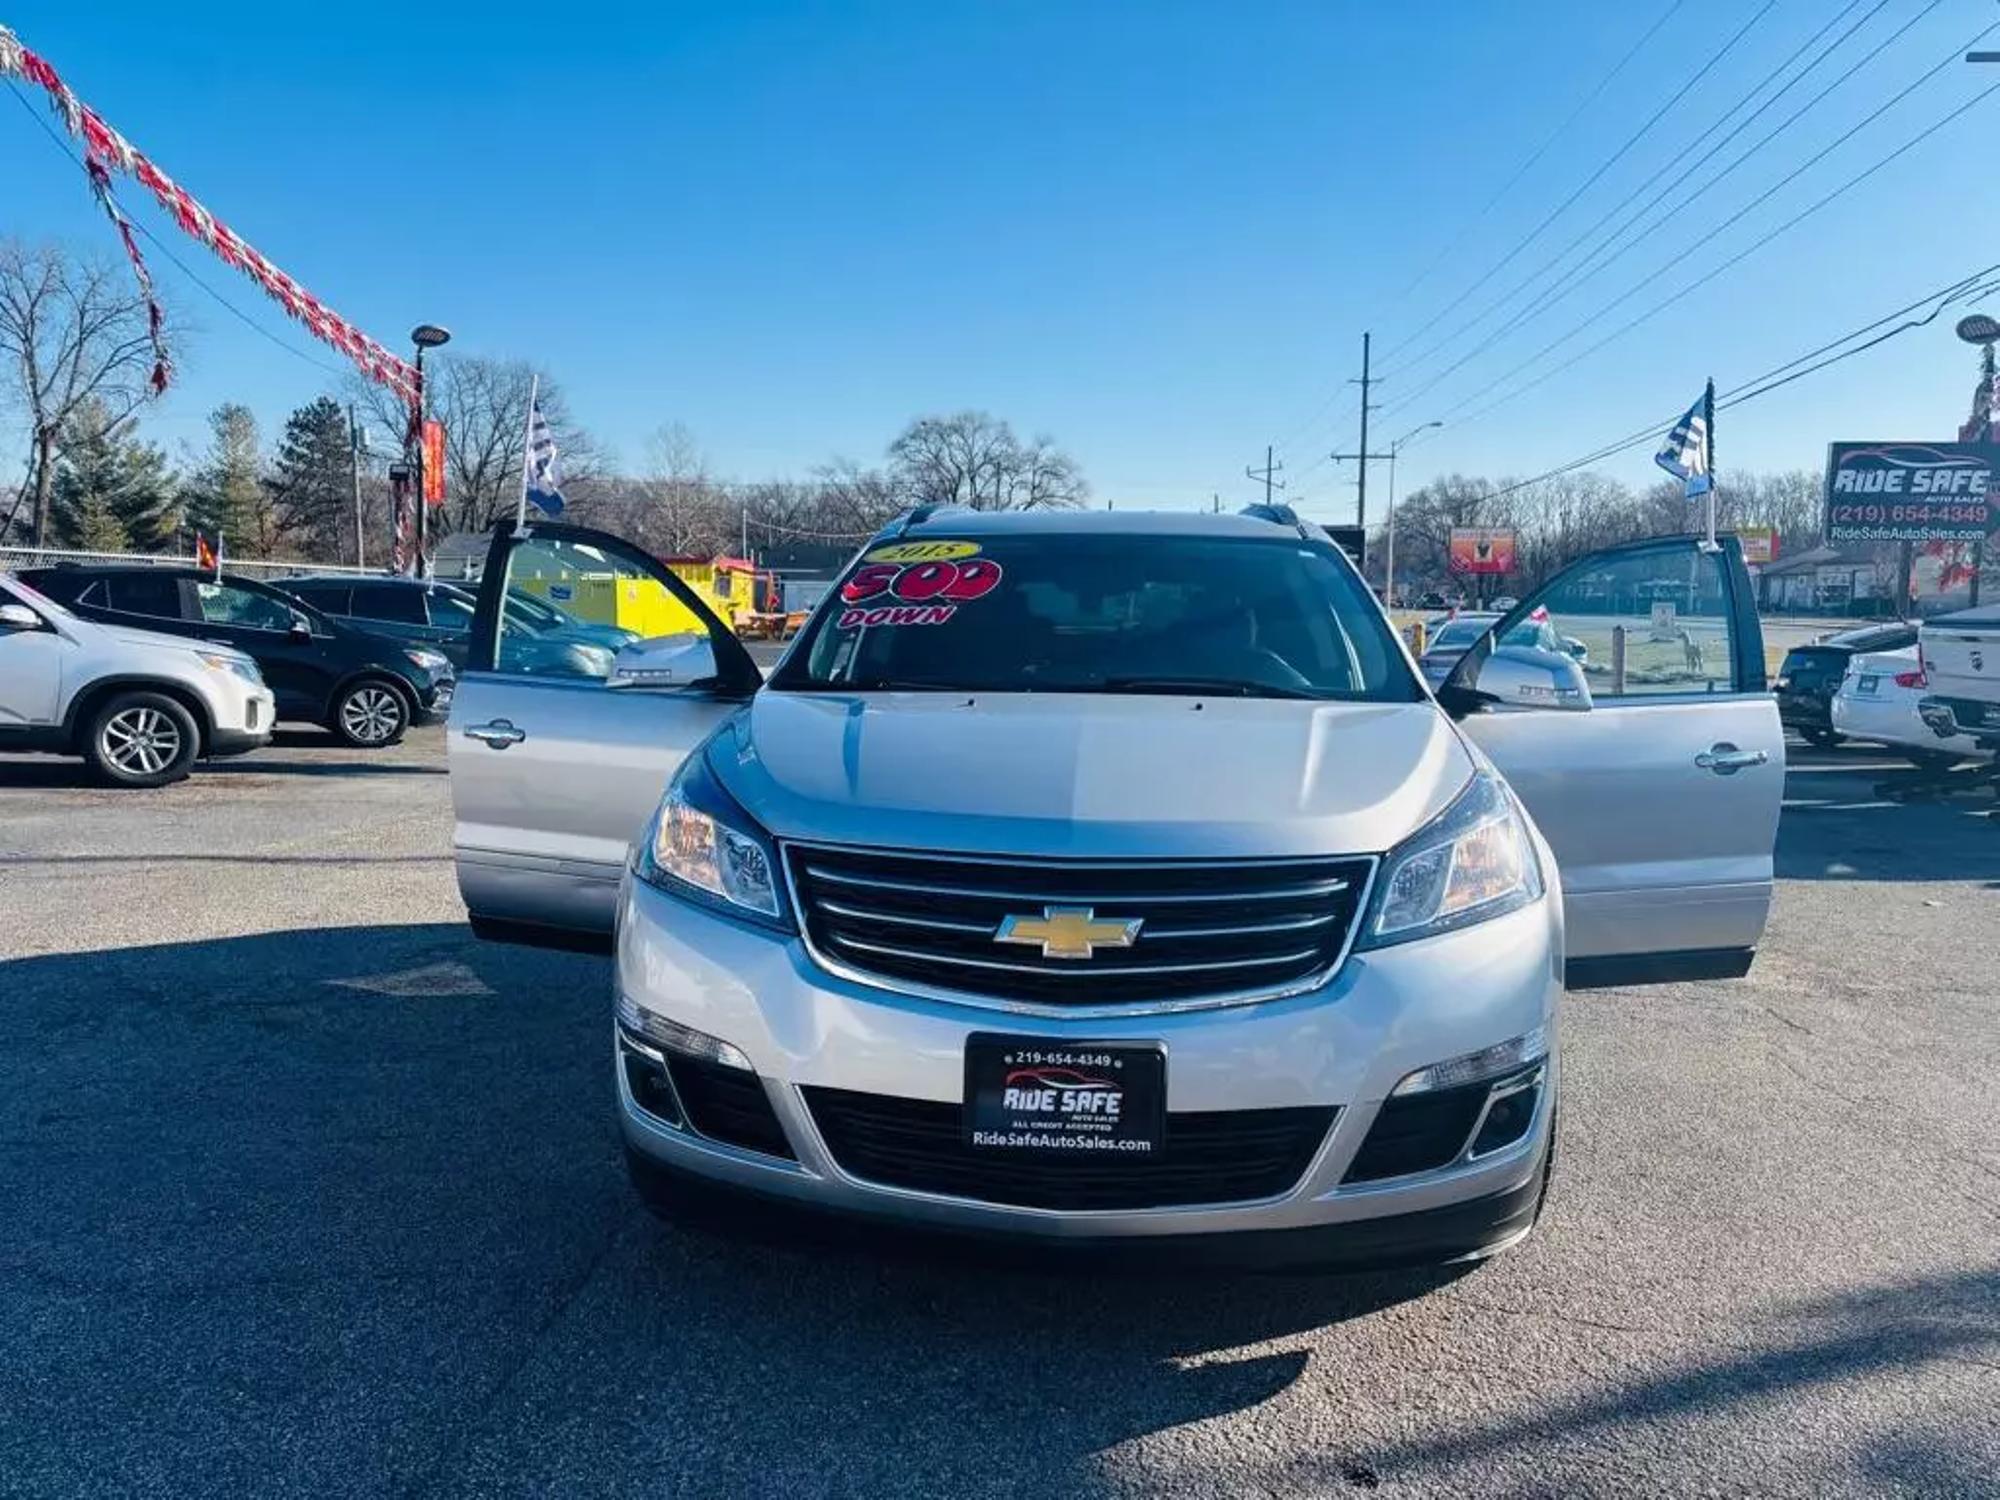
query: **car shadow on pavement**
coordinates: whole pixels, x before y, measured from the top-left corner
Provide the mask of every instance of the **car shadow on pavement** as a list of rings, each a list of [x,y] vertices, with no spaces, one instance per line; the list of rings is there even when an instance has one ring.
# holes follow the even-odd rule
[[[1127,1275],[1120,1268],[1037,1270],[978,1257],[891,1254],[661,1225],[626,1185],[612,1118],[606,963],[597,957],[480,945],[458,923],[313,929],[0,963],[0,1203],[0,1470],[36,1492],[141,1488],[205,1493],[621,1490],[722,1494],[900,1492],[914,1481],[950,1494],[1090,1491],[1095,1454],[1135,1436],[1257,1406],[1298,1379],[1308,1356],[1286,1337],[1382,1311],[1441,1286],[1451,1273],[1355,1276]]]
[[[1775,873],[1780,880],[1938,881],[2000,881],[2000,822],[1983,814],[2000,805],[1991,791],[1973,790],[1970,778],[1960,771],[1945,783],[1954,793],[1940,798],[1927,795],[1930,779],[1916,770],[1790,777],[1775,850]]]
[[[1994,1467],[1990,1372],[2000,1371],[2000,1261],[1983,1268],[1915,1278],[1835,1295],[1802,1299],[1744,1329],[1716,1356],[1567,1401],[1540,1404],[1529,1414],[1470,1424],[1444,1438],[1417,1438],[1362,1454],[1361,1464],[1390,1484],[1419,1466],[1428,1472],[1488,1473],[1513,1451],[1545,1452],[1551,1442],[1587,1447],[1602,1430],[1655,1424],[1663,1442],[1697,1441],[1700,1418],[1733,1408],[1776,1405],[1837,1383],[1901,1375],[1937,1364],[1966,1367],[1974,1396],[1963,1411],[1933,1403],[1922,1435],[1903,1424],[1860,1449],[1860,1462],[1883,1493],[1942,1495],[1991,1493]],[[1252,1476],[1277,1491],[1315,1488],[1309,1461]],[[1787,1488],[1764,1474],[1741,1474],[1725,1490],[1745,1493]]]

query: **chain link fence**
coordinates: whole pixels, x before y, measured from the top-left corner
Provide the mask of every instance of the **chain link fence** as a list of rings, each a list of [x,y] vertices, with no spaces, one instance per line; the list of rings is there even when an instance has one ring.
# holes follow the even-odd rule
[[[0,545],[0,569],[11,570],[72,564],[105,565],[195,566],[195,557],[174,553],[123,553]],[[386,576],[387,569],[296,561],[243,559],[225,555],[223,565],[229,572],[252,578],[270,580],[306,574],[342,574],[364,577]]]

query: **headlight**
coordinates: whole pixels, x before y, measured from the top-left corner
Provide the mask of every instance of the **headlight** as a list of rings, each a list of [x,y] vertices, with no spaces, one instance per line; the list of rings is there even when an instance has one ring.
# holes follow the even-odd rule
[[[1544,891],[1538,862],[1525,826],[1505,785],[1491,772],[1480,772],[1447,808],[1385,858],[1358,947],[1378,947],[1434,935],[1502,915],[1536,900]]]
[[[232,674],[259,686],[263,684],[261,673],[255,661],[249,658],[200,652],[197,657],[211,669]]]
[[[705,755],[697,749],[676,773],[638,851],[634,869],[636,876],[669,893],[737,915],[788,927],[778,881],[775,849],[708,771]]]
[[[435,677],[451,675],[451,667],[449,658],[438,652],[420,648],[405,648],[403,653],[408,660],[420,669]]]

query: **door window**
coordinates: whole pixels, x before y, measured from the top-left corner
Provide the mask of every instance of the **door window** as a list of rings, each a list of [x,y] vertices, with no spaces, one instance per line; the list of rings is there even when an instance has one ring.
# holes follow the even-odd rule
[[[472,627],[474,614],[473,604],[460,594],[434,588],[426,594],[430,623],[437,628],[462,633],[469,633]]]
[[[1582,706],[1584,701],[1723,694],[1746,690],[1734,637],[1733,601],[1726,552],[1702,550],[1689,539],[1672,539],[1655,545],[1616,550],[1573,566],[1530,597],[1499,632],[1495,654],[1478,664],[1472,685],[1489,692],[1504,682],[1503,700],[1518,706],[1534,706],[1544,696],[1540,679],[1547,677],[1546,706]],[[1574,690],[1580,682],[1588,697]]]
[[[136,573],[114,574],[103,580],[110,608],[122,612],[167,619],[182,618],[181,581],[176,576]]]
[[[351,615],[359,619],[418,625],[426,623],[421,589],[411,587],[401,587],[390,584],[359,584],[352,589]]]
[[[202,619],[208,623],[284,632],[290,628],[294,615],[293,609],[273,597],[231,584],[204,581],[196,583],[196,596]]]
[[[495,667],[502,672],[610,680],[619,650],[641,638],[707,633],[705,624],[684,608],[659,579],[636,560],[606,547],[565,539],[536,537],[516,545],[508,554],[506,580],[508,606],[500,615]]]

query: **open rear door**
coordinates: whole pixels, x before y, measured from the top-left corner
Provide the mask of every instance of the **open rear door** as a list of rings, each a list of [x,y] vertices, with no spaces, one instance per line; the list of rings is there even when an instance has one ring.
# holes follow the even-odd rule
[[[1456,667],[1438,696],[1514,787],[1555,852],[1564,888],[1569,982],[1580,987],[1740,975],[1747,971],[1768,916],[1773,887],[1773,854],[1785,772],[1783,730],[1766,687],[1762,640],[1749,579],[1735,538],[1710,551],[1692,536],[1633,543],[1585,557],[1523,600]]]
[[[482,576],[466,671],[460,677],[447,732],[459,890],[481,936],[593,946],[608,939],[615,915],[617,887],[631,842],[640,836],[672,773],[691,749],[756,690],[761,673],[730,629],[657,559],[615,536],[566,525],[497,526]]]

